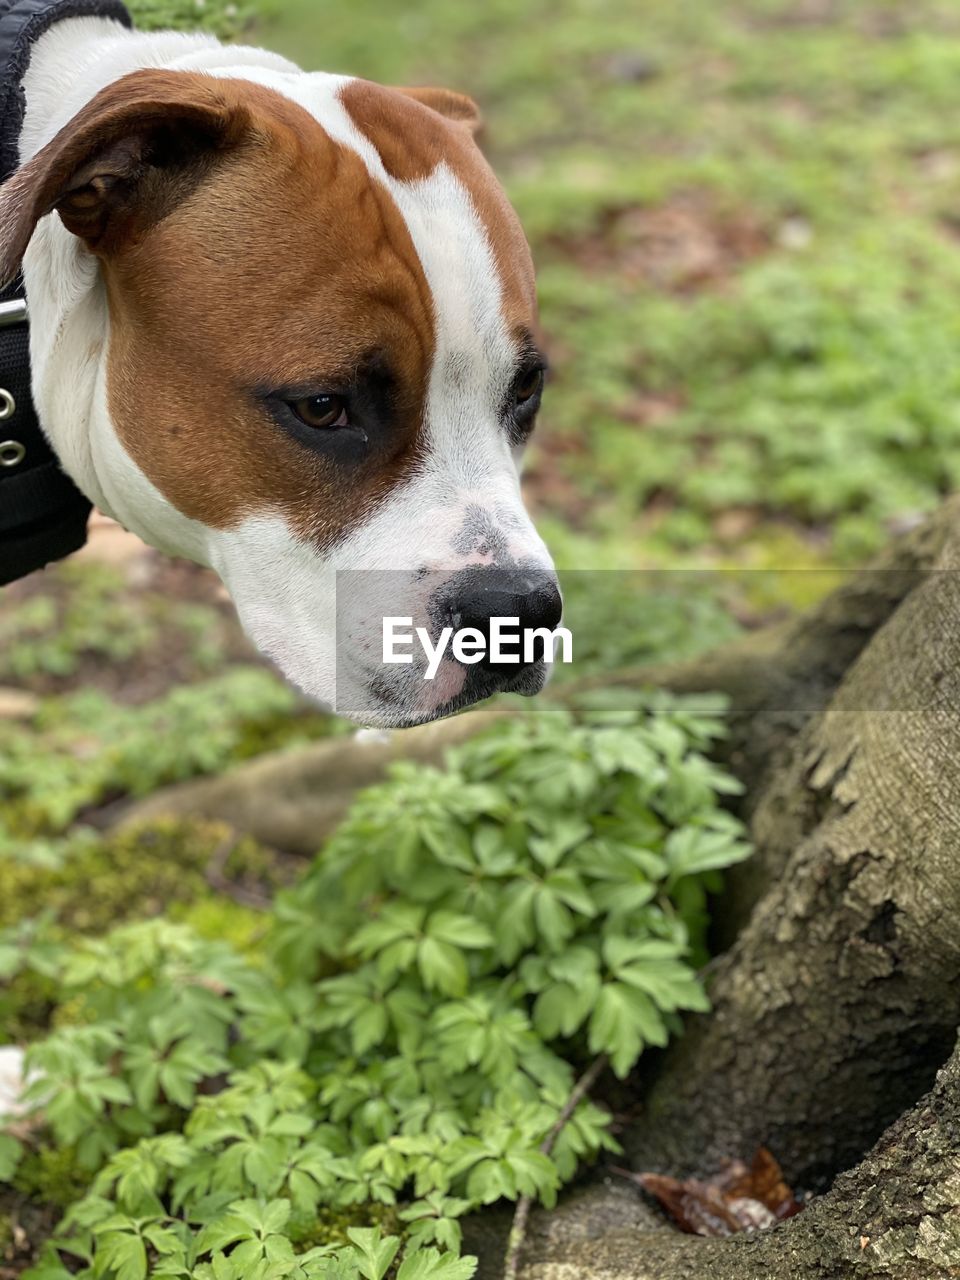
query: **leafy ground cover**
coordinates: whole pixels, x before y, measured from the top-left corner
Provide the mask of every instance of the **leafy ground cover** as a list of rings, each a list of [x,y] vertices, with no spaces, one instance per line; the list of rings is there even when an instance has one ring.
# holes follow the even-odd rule
[[[33,1280],[66,1280],[71,1275],[142,1280],[148,1275],[223,1280],[289,1276],[381,1280],[404,1241],[399,1277],[467,1280],[474,1263],[460,1257],[460,1217],[484,1205],[529,1195],[549,1205],[582,1162],[616,1146],[609,1113],[584,1098],[543,1148],[566,1108],[578,1072],[598,1055],[622,1079],[647,1046],[664,1046],[682,1011],[708,1007],[696,967],[705,959],[706,896],[719,870],[749,854],[740,825],[718,802],[738,786],[704,755],[723,728],[716,699],[623,694],[570,711],[541,707],[512,718],[451,754],[443,771],[397,765],[390,780],[360,797],[346,821],[299,883],[281,892],[253,936],[212,940],[201,926],[159,918],[98,931],[57,890],[70,863],[35,867],[14,880],[14,918],[0,934],[0,974],[36,1024],[26,1062],[28,1086],[14,1133],[0,1136],[0,1165],[14,1222],[25,1202],[46,1204],[55,1235],[27,1274]]]

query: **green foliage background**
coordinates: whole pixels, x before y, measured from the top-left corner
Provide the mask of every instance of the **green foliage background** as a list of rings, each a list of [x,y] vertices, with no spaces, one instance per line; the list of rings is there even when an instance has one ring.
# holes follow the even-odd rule
[[[742,0],[655,2],[651,0],[492,0],[482,5],[361,0],[346,6],[315,0],[260,0],[249,34],[304,65],[398,83],[445,83],[475,95],[487,120],[486,147],[525,223],[538,263],[542,310],[556,365],[531,483],[560,557],[571,568],[676,564],[714,550],[723,561],[781,567],[855,562],[881,542],[888,528],[929,509],[956,484],[958,461],[957,287],[960,282],[954,89],[960,69],[960,16],[950,0]],[[241,33],[248,11],[219,0],[140,1],[140,20],[206,22]]]
[[[618,1076],[679,1028],[679,1012],[702,1010],[708,896],[722,868],[747,855],[742,832],[724,806],[735,785],[708,757],[723,728],[719,703],[645,696],[523,708],[434,771],[404,768],[364,797],[309,868],[204,823],[169,823],[109,836],[95,825],[112,802],[346,729],[301,703],[246,647],[227,608],[189,574],[170,584],[154,561],[144,582],[100,563],[73,562],[15,590],[0,606],[0,1044],[28,1044],[37,1119],[0,1138],[0,1273],[102,1278],[468,1280],[474,1263],[461,1255],[461,1218],[483,1205],[528,1193],[544,1202],[615,1143],[614,1118],[602,1104],[582,1102],[549,1154],[542,1150],[578,1074],[601,1052]],[[960,11],[951,0],[521,0],[477,4],[393,0],[133,0],[140,26],[194,28],[274,47],[303,65],[399,83],[442,83],[475,95],[488,121],[484,145],[521,213],[537,259],[543,320],[554,367],[526,481],[531,504],[566,576],[580,674],[699,653],[752,623],[807,601],[954,487],[960,462],[958,344]]]

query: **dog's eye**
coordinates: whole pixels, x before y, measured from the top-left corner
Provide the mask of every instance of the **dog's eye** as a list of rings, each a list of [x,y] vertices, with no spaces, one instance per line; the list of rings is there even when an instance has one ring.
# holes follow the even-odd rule
[[[515,386],[514,394],[517,405],[522,405],[534,399],[542,390],[544,379],[544,370],[539,367],[535,367],[522,374]]]
[[[319,394],[288,402],[289,406],[300,420],[309,427],[317,429],[326,429],[343,427],[350,425],[345,402],[342,396],[323,394]]]

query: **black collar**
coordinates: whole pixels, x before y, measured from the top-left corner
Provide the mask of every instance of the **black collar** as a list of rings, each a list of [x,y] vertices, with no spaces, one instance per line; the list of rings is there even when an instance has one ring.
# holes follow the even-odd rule
[[[0,292],[0,587],[73,552],[84,544],[91,503],[63,472],[42,431],[31,397],[28,327],[22,280]],[[21,82],[29,63],[34,42],[54,23],[69,17],[96,16],[113,18],[127,26],[133,25],[120,0],[0,0],[0,183],[18,168],[20,135],[25,106]]]

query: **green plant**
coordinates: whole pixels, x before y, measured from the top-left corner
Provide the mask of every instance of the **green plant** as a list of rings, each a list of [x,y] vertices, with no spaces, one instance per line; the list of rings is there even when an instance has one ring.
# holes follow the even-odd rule
[[[195,1276],[200,1279],[381,1276],[399,1258],[400,1236],[378,1234],[385,1208],[403,1232],[399,1276],[453,1280],[473,1274],[469,1260],[459,1260],[461,1215],[496,1200],[532,1196],[550,1205],[581,1162],[614,1147],[605,1110],[584,1098],[563,1123],[549,1152],[541,1149],[569,1103],[579,1067],[602,1053],[624,1077],[647,1045],[662,1045],[679,1027],[678,1012],[707,1007],[695,967],[704,957],[705,897],[720,869],[748,854],[740,826],[717,802],[737,785],[703,754],[722,729],[717,699],[622,693],[567,711],[543,705],[500,724],[451,754],[444,771],[398,764],[387,782],[364,793],[301,883],[278,895],[264,949],[250,956],[164,920],[122,926],[104,937],[57,944],[48,921],[8,942],[7,971],[38,963],[71,1015],[29,1050],[27,1102],[44,1118],[47,1148],[69,1150],[90,1190],[71,1206],[32,1280],[67,1276],[61,1253],[91,1277]],[[342,1233],[323,1240],[321,1223],[338,1212],[368,1216]]]
[[[554,669],[554,680],[579,679],[587,675],[604,674],[655,661],[684,661],[734,638],[739,630],[721,593],[732,594],[736,586],[732,574],[700,574],[687,570],[623,571],[599,569],[583,572],[565,572],[560,574],[564,603],[564,625],[571,630],[574,640],[574,661],[568,666],[559,663]]]
[[[187,921],[201,937],[228,938],[241,952],[251,949],[264,928],[264,913],[240,905],[211,886],[211,868],[217,867],[220,889],[254,884],[261,894],[290,881],[275,857],[248,838],[240,839],[223,825],[195,820],[161,820],[103,835],[81,827],[46,849],[44,858],[0,855],[0,1033],[6,1041],[30,1042],[46,1031],[55,1012],[60,1022],[73,1020],[73,1006],[58,1001],[57,977],[65,946],[81,935],[101,935],[119,923],[166,914],[169,919]],[[36,855],[37,841],[28,850]]]
[[[288,687],[269,671],[251,666],[235,666],[216,678],[176,688],[145,706],[127,708],[89,689],[45,701],[26,723],[0,721],[0,853],[23,856],[26,841],[60,834],[82,811],[123,795],[142,795],[162,785],[222,769],[230,763],[278,746],[306,740],[331,732],[332,719],[306,709]]]
[[[128,0],[128,6],[139,28],[146,30],[192,30],[201,28],[225,39],[237,37],[250,25],[252,14],[251,6],[241,0]]]
[[[123,574],[108,565],[80,560],[60,563],[44,581],[44,591],[36,590],[0,611],[0,682],[12,681],[58,687],[84,671],[121,670],[165,646],[189,657],[188,665],[205,674],[222,665],[227,648],[227,627],[221,614],[213,606],[167,598],[163,593],[133,590]]]

